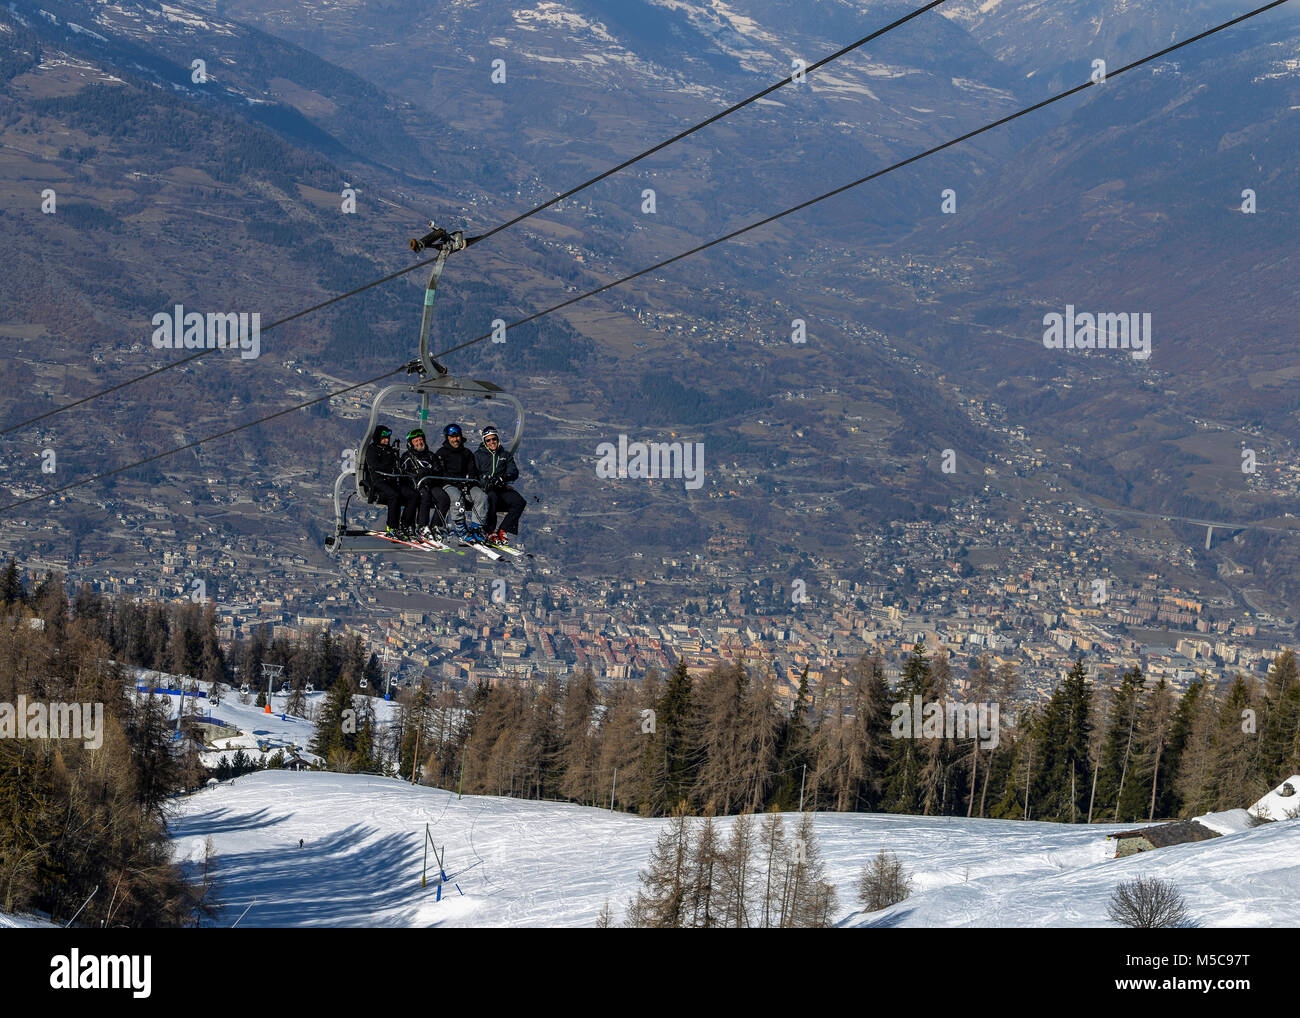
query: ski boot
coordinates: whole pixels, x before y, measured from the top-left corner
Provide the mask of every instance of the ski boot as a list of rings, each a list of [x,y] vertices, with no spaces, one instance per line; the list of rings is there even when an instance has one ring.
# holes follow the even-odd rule
[[[467,545],[474,543],[468,528],[462,503],[457,503],[454,514],[450,520],[449,531],[459,543]]]

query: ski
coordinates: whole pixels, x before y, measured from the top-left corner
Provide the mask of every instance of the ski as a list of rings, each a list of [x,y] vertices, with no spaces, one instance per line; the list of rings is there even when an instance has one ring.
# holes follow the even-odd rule
[[[455,550],[445,543],[435,538],[426,537],[417,535],[416,541],[425,547],[435,551],[448,552]]]
[[[368,536],[372,536],[382,538],[396,544],[399,544],[416,550],[427,551],[441,550],[446,551],[450,551],[455,550],[445,546],[438,548],[431,544],[425,543],[418,543],[401,539],[392,534],[372,530],[363,532]]]
[[[491,549],[498,552],[503,552],[510,555],[517,556],[522,556],[527,554],[522,550],[509,545],[497,544],[487,544]]]
[[[488,546],[484,544],[476,542],[466,541],[464,543],[489,559],[495,561],[501,558],[499,554]]]

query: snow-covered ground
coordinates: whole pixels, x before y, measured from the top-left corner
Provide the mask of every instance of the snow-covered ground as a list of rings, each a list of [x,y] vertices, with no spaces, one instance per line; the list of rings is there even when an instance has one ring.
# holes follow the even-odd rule
[[[173,827],[178,857],[197,860],[209,835],[218,855],[219,898],[227,906],[220,923],[228,926],[252,903],[240,926],[592,926],[607,898],[620,920],[663,822],[567,804],[465,796],[373,776],[259,771],[184,799]],[[1115,885],[1142,873],[1176,881],[1196,922],[1204,926],[1300,926],[1300,822],[1282,822],[1196,844],[1176,846],[1116,860],[1105,835],[1132,825],[1091,826],[864,814],[816,814],[816,829],[830,879],[840,892],[840,926],[1109,926],[1105,908]],[[909,900],[877,914],[858,913],[854,885],[864,863],[882,848],[896,853],[915,877],[916,890]],[[442,851],[451,883],[436,902],[433,883],[420,889],[425,823]]]
[[[54,928],[54,924],[44,919],[31,916],[14,916],[0,911],[0,929],[13,928],[40,928],[45,929]]]
[[[1294,775],[1281,783],[1249,808],[1251,814],[1262,819],[1277,821],[1289,818],[1294,819],[1300,812],[1300,775]]]

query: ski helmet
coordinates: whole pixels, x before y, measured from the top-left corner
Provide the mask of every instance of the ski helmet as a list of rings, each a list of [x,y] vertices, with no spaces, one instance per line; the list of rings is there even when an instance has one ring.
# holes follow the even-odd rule
[[[377,425],[373,435],[373,440],[377,442],[383,439],[391,437],[392,433],[391,429],[389,427],[382,425]]]
[[[409,443],[416,438],[426,439],[425,433],[422,428],[415,428],[408,432],[407,437],[408,444]]]
[[[497,438],[499,442],[499,436],[496,428],[490,425],[483,428],[481,434],[483,440],[485,441],[489,438]]]
[[[459,424],[451,423],[444,428],[444,436],[449,438],[454,436],[459,438],[462,434],[462,430]]]

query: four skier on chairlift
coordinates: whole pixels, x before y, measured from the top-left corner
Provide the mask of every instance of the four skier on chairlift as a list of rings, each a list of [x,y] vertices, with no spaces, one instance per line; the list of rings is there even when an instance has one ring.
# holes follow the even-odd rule
[[[391,428],[377,426],[364,456],[374,500],[387,506],[387,532],[400,539],[444,540],[444,533],[463,544],[506,545],[509,535],[517,535],[519,521],[527,502],[509,484],[518,477],[518,468],[511,453],[501,446],[497,429],[489,425],[481,431],[482,443],[474,453],[465,445],[461,426],[452,422],[443,429],[444,441],[438,449],[430,450],[424,431],[418,427],[407,433],[407,451],[399,456],[396,443],[391,444]],[[502,511],[505,515],[499,528],[496,519]]]

